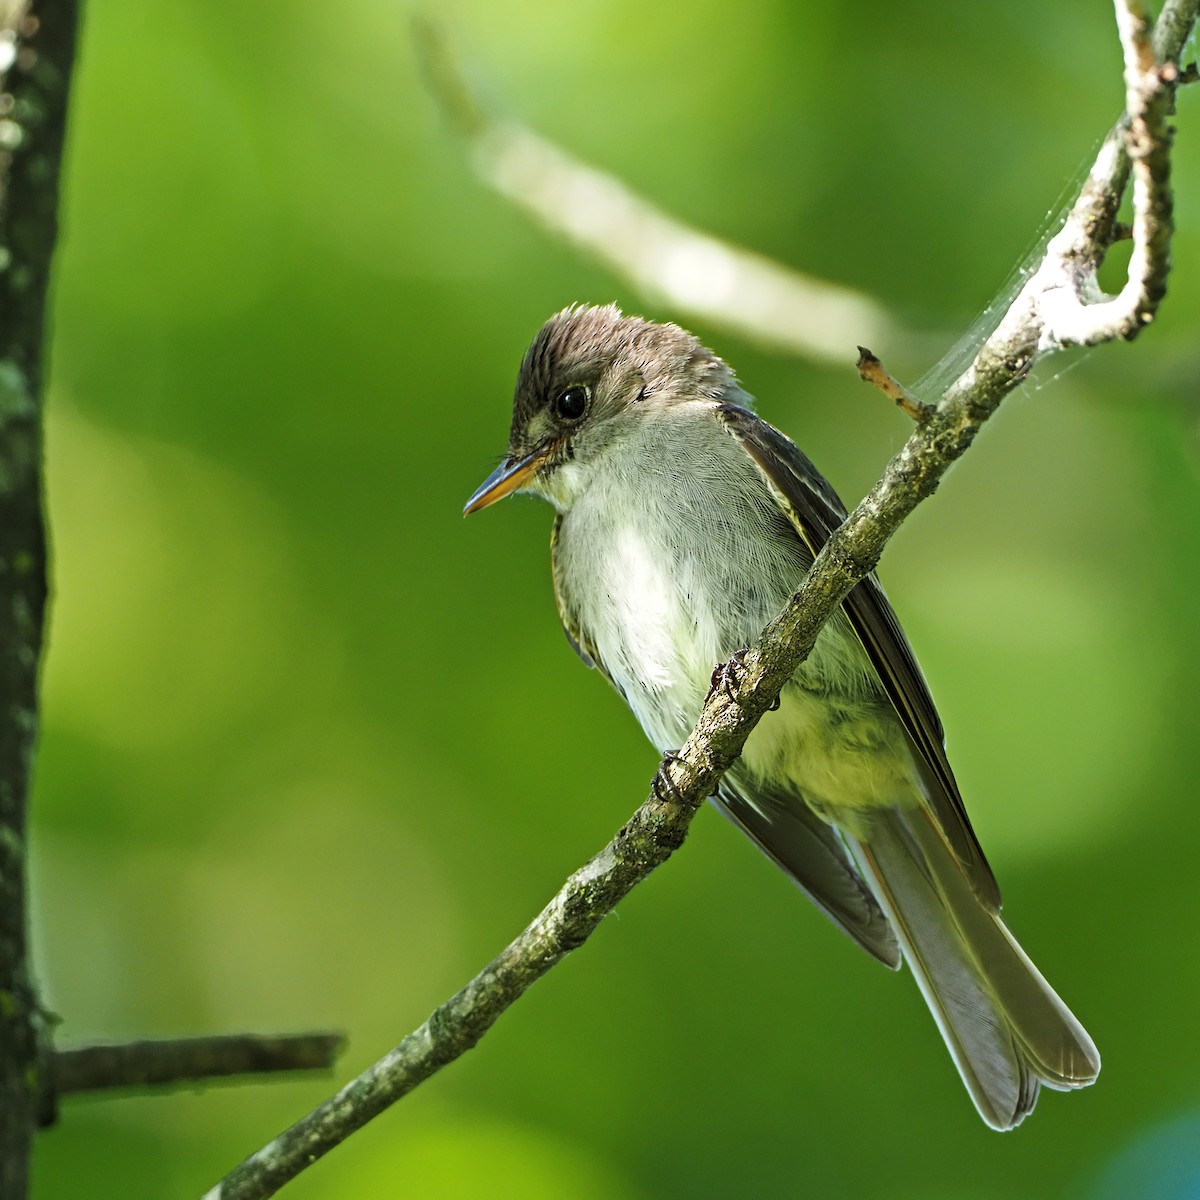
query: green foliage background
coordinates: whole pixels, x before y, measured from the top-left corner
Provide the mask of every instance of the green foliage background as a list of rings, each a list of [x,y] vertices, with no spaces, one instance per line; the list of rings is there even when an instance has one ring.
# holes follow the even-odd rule
[[[377,1058],[496,951],[639,802],[655,761],[631,716],[567,649],[552,612],[545,508],[520,500],[463,523],[460,505],[503,450],[514,369],[539,322],[569,300],[646,302],[536,229],[477,184],[415,77],[407,12],[391,0],[322,4],[109,0],[89,6],[77,78],[56,293],[47,451],[56,586],[36,798],[35,917],[41,975],[66,1039],[344,1026],[353,1040],[339,1079]],[[1106,1060],[1099,1086],[1073,1098],[1049,1094],[1019,1132],[999,1137],[979,1124],[913,985],[861,955],[713,813],[702,813],[686,848],[468,1056],[292,1185],[289,1197],[693,1197],[1178,1199],[1200,1195],[1200,923],[1197,699],[1200,108],[1181,97],[1176,272],[1163,316],[1138,343],[1064,360],[1009,403],[969,457],[890,547],[881,570],[939,699],[962,789],[1004,888],[1011,926],[1093,1033]],[[971,5],[701,0],[685,7],[607,0],[513,6],[464,0],[442,15],[493,92],[538,128],[689,220],[786,262],[877,294],[907,320],[955,335],[987,301],[1121,104],[1119,53],[1108,7],[1078,0]],[[193,1196],[331,1090],[311,1080],[171,1096],[72,1102],[38,1146],[38,1198]],[[767,417],[794,435],[853,502],[906,435],[904,420],[845,369],[816,368],[698,328],[737,368]],[[888,364],[912,379],[934,358],[923,348]]]

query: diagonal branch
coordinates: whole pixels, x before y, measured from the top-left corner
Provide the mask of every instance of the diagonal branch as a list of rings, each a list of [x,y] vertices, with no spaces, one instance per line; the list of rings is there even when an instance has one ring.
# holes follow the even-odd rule
[[[467,141],[474,169],[483,182],[532,217],[539,225],[601,263],[644,295],[678,313],[720,324],[753,342],[819,361],[843,364],[846,346],[860,339],[885,352],[915,335],[905,333],[878,302],[845,286],[800,273],[688,225],[667,214],[616,177],[581,161],[519,122],[497,119],[471,90],[440,26],[420,19],[414,29],[418,57],[429,90],[453,129]]]
[[[1131,132],[1106,142],[1077,202],[1031,278],[967,367],[919,424],[873,488],[822,549],[797,595],[739,661],[737,690],[713,689],[683,750],[663,760],[649,796],[607,847],[571,876],[542,912],[498,957],[375,1065],[234,1169],[204,1200],[257,1200],[270,1195],[353,1132],[475,1044],[512,1002],[556,963],[587,939],[618,902],[681,844],[694,815],[740,752],[749,734],[812,647],[821,628],[852,588],[873,570],[888,539],[972,443],[979,429],[1042,355],[1070,341],[1045,317],[1045,299],[1070,274],[1069,257],[1078,247],[1098,263],[1110,241],[1112,220],[1127,178],[1120,168],[1120,141],[1128,136],[1135,161],[1165,161],[1170,142],[1164,119],[1179,72],[1171,70],[1195,22],[1199,0],[1169,0],[1160,23],[1153,61],[1140,34],[1132,0],[1116,0],[1123,47],[1138,62],[1138,88],[1145,86],[1145,102],[1132,103]],[[1160,272],[1170,235],[1166,169],[1150,168],[1151,183],[1134,191],[1135,225],[1149,268],[1132,268],[1127,289],[1134,314],[1153,313],[1161,299]],[[1143,322],[1111,325],[1106,338],[1130,337]]]

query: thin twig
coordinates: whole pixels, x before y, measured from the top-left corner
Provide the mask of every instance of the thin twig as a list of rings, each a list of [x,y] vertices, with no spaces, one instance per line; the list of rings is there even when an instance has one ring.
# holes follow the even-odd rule
[[[55,1051],[47,1071],[46,1087],[57,1097],[76,1093],[125,1089],[142,1090],[187,1085],[229,1077],[330,1069],[346,1047],[345,1035],[333,1031],[278,1036],[245,1034],[88,1045]]]
[[[918,399],[891,375],[877,356],[866,347],[858,346],[859,356],[856,366],[861,379],[875,387],[891,400],[907,415],[913,420],[919,423],[927,419],[932,413],[934,406]]]
[[[545,229],[600,262],[654,302],[668,306],[675,313],[714,322],[756,343],[819,361],[841,364],[848,346],[861,339],[886,350],[912,340],[874,299],[840,285],[808,276],[690,226],[664,212],[614,176],[585,163],[517,121],[497,119],[472,91],[440,25],[423,18],[414,24],[415,49],[429,90],[453,129],[469,143],[473,167],[483,182],[530,215]]]
[[[520,994],[565,955],[584,941],[619,900],[681,844],[693,815],[740,752],[750,732],[811,649],[822,626],[853,587],[873,570],[887,541],[914,508],[934,491],[948,468],[969,448],[980,428],[1041,355],[1056,347],[1038,310],[1042,295],[1027,284],[967,368],[949,387],[929,417],[918,425],[877,483],[819,553],[800,590],[752,648],[738,656],[738,698],[719,686],[710,691],[697,725],[679,754],[665,758],[649,796],[608,846],[572,876],[532,924],[462,990],[435,1011],[426,1022],[356,1080],[237,1167],[206,1195],[206,1200],[254,1200],[271,1195],[311,1163],[440,1068],[469,1049]],[[1067,220],[1074,238],[1084,230],[1096,254],[1106,242],[1124,179],[1108,142]],[[1198,0],[1180,0],[1165,9],[1162,26],[1173,34],[1158,43],[1158,55],[1173,62],[1195,22]],[[1138,272],[1141,305],[1153,304],[1154,277]],[[1048,288],[1055,277],[1045,263],[1034,275]],[[1046,261],[1070,247],[1066,241],[1046,251]],[[1144,190],[1135,194],[1135,206],[1154,199]],[[1152,123],[1147,126],[1152,142],[1164,133]]]
[[[1092,346],[1117,338],[1132,339],[1153,318],[1166,291],[1172,223],[1172,207],[1169,181],[1171,133],[1167,123],[1179,77],[1177,51],[1160,62],[1150,38],[1148,20],[1138,0],[1117,0],[1116,11],[1124,58],[1126,120],[1108,137],[1089,180],[1100,186],[1085,189],[1061,232],[1050,242],[1045,268],[1028,285],[1040,295],[1039,314],[1044,324],[1040,340],[1044,348]],[[1115,205],[1106,181],[1124,177],[1132,160],[1134,215],[1131,229],[1133,244],[1126,282],[1117,296],[1106,298],[1101,293],[1095,276],[1114,235]],[[1177,12],[1191,6],[1186,3],[1169,3],[1164,10],[1162,24],[1173,24]],[[1105,238],[1096,238],[1097,225],[1108,233]]]

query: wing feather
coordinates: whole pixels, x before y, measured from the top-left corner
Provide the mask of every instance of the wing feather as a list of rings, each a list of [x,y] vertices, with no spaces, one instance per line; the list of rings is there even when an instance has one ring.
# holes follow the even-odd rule
[[[877,578],[872,573],[851,591],[843,606],[907,732],[926,785],[929,801],[941,832],[962,865],[978,896],[993,911],[999,911],[1000,890],[974,833],[945,752],[943,729],[919,665]],[[806,457],[788,438],[750,411],[729,403],[715,406],[718,420],[760,470],[779,504],[815,557],[847,513],[837,494]]]

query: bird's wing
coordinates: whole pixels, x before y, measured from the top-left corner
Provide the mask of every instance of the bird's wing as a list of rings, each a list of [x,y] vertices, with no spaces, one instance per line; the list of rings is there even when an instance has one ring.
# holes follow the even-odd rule
[[[757,847],[790,876],[811,900],[838,926],[875,957],[894,970],[901,966],[900,947],[889,921],[847,851],[837,830],[817,816],[808,806],[788,797],[774,795],[756,784],[752,798],[743,794],[744,781],[733,781],[727,776],[713,800],[717,806]]]
[[[995,912],[1000,906],[999,888],[972,829],[945,752],[943,728],[915,657],[877,578],[871,574],[853,589],[842,604],[909,736],[925,783],[936,821],[980,899]],[[804,455],[789,439],[750,411],[731,404],[717,404],[716,415],[722,425],[758,467],[779,504],[814,557],[844,519],[847,513],[836,493]]]

